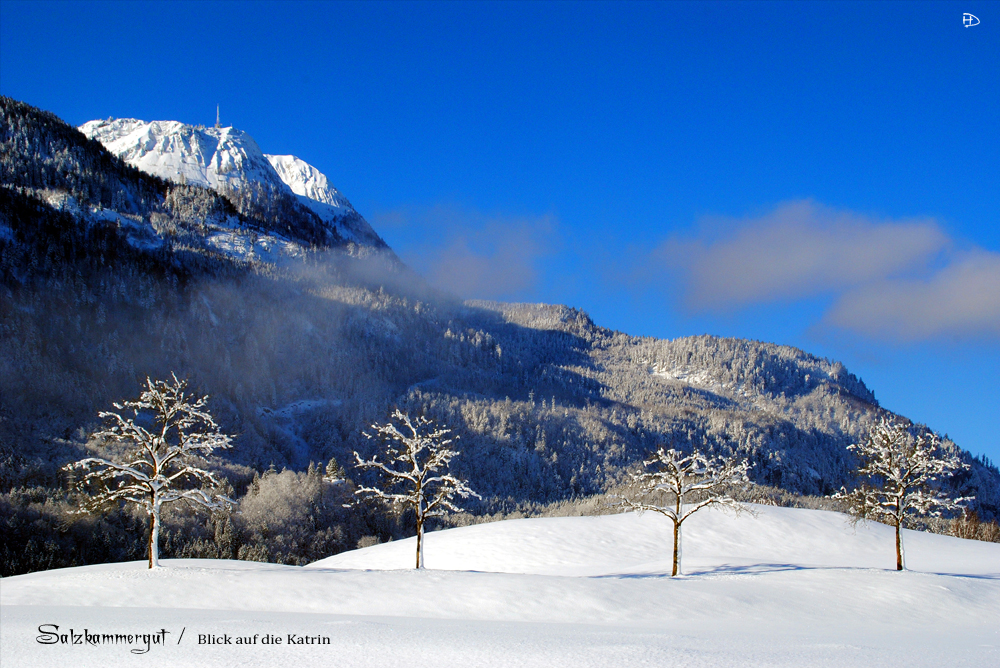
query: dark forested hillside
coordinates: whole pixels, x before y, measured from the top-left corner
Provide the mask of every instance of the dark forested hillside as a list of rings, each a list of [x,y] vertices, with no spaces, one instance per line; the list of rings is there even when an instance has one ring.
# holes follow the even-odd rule
[[[91,140],[52,114],[6,97],[0,97],[0,184],[35,190],[56,189],[64,191],[82,203],[118,209],[130,213],[149,213],[170,189],[169,184],[161,179],[144,174],[108,153],[98,142]]]
[[[235,435],[234,448],[214,463],[244,500],[244,513],[205,519],[178,513],[167,520],[165,555],[241,557],[298,563],[406,531],[406,519],[391,519],[369,508],[345,513],[340,489],[325,487],[315,466],[336,458],[359,483],[365,476],[350,467],[355,450],[370,457],[373,445],[361,432],[395,406],[430,416],[455,429],[461,454],[454,463],[483,497],[471,511],[489,513],[606,492],[647,454],[662,444],[748,456],[754,481],[797,493],[823,495],[850,483],[853,462],[846,446],[862,437],[880,409],[871,390],[839,364],[778,344],[704,336],[667,340],[633,337],[596,326],[584,312],[561,306],[461,302],[428,288],[388,251],[360,254],[335,243],[321,246],[307,225],[291,236],[298,254],[281,263],[221,252],[204,240],[223,229],[248,237],[280,230],[284,209],[259,202],[251,206],[200,188],[171,184],[135,171],[48,113],[3,98],[0,141],[0,516],[4,533],[3,574],[106,559],[135,558],[143,546],[127,542],[138,519],[124,511],[99,520],[66,515],[72,501],[60,466],[80,457],[100,411],[136,394],[141,379],[176,374],[210,397],[210,407],[224,431]],[[965,455],[972,468],[956,481],[986,519],[1000,511],[1000,472]]]

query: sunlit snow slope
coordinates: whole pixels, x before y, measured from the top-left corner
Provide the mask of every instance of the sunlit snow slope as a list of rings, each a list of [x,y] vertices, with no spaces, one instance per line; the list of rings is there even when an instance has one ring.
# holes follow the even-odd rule
[[[142,563],[104,565],[16,576],[1,581],[3,665],[150,665],[260,665],[292,661],[298,666],[673,666],[988,666],[1000,660],[1000,545],[906,531],[910,572],[895,573],[891,531],[880,525],[849,527],[841,514],[760,506],[757,518],[704,510],[685,525],[685,577],[669,578],[669,523],[653,514],[516,520],[430,533],[426,544],[427,570],[412,571],[413,539],[341,554],[305,567],[199,560],[165,561],[166,568],[148,572]],[[40,623],[81,630],[166,629],[172,642],[135,657],[122,647],[78,647],[38,644]],[[205,634],[259,637],[251,647],[198,644]],[[329,646],[288,646],[288,635],[330,638]],[[265,633],[287,640],[280,646],[259,644]]]
[[[660,516],[628,514],[590,517],[527,519],[471,526],[427,534],[424,557],[429,568],[552,575],[592,576],[669,574],[671,565],[672,525]],[[684,573],[693,574],[762,571],[791,567],[798,569],[851,568],[895,568],[894,530],[882,524],[853,526],[837,513],[752,505],[758,517],[701,511],[685,522],[682,540]],[[1000,545],[970,542],[939,535],[904,530],[908,567],[917,571],[973,575],[1000,574]],[[385,569],[409,568],[414,562],[415,538],[342,553],[305,567]],[[996,561],[980,559],[987,552],[996,555]]]
[[[354,209],[346,197],[330,184],[326,176],[313,166],[294,156],[288,155],[266,155],[265,157],[282,180],[292,191],[301,203],[318,215],[324,222],[337,225],[342,235],[362,245],[380,246],[383,242],[374,231]]]

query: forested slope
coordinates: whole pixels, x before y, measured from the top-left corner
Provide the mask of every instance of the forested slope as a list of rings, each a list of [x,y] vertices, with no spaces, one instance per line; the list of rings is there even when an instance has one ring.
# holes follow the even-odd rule
[[[782,345],[704,336],[665,340],[633,337],[597,326],[584,312],[561,306],[462,302],[427,287],[387,250],[364,253],[321,234],[320,221],[297,210],[162,181],[133,169],[50,114],[3,98],[0,139],[0,511],[5,533],[4,573],[115,558],[142,548],[126,541],[138,519],[123,512],[100,521],[72,516],[62,465],[80,456],[100,410],[137,393],[140,380],[175,373],[211,397],[209,406],[224,430],[235,435],[234,448],[214,463],[255,512],[207,520],[178,514],[168,522],[164,555],[223,556],[302,562],[355,546],[364,536],[406,535],[406,519],[388,518],[371,509],[347,513],[337,491],[325,488],[308,466],[336,458],[359,483],[351,452],[371,455],[373,444],[362,432],[396,406],[428,415],[452,427],[460,438],[456,467],[484,498],[470,510],[487,513],[607,492],[650,451],[661,445],[746,455],[753,463],[752,480],[798,493],[823,495],[850,483],[853,463],[846,446],[862,437],[879,409],[873,392],[841,365]],[[987,519],[1000,511],[1000,476],[995,467],[966,455],[972,468],[955,481]],[[258,250],[263,238],[286,250],[273,255]],[[222,235],[233,245],[244,242],[250,252],[227,252]],[[263,506],[285,509],[267,520]]]

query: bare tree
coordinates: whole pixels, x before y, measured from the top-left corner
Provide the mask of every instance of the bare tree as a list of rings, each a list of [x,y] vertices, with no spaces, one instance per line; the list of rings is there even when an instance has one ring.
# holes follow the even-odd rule
[[[748,481],[747,475],[750,465],[746,460],[738,460],[734,457],[710,460],[698,450],[686,455],[674,449],[665,450],[662,446],[654,457],[643,463],[644,467],[656,466],[657,470],[632,474],[632,487],[620,497],[622,507],[640,512],[651,511],[667,516],[673,523],[673,552],[672,577],[681,573],[681,543],[683,522],[697,511],[711,505],[719,505],[739,512],[750,509],[727,494],[732,487]]]
[[[366,498],[374,498],[390,504],[400,511],[411,507],[415,513],[417,533],[416,568],[423,568],[423,539],[424,525],[427,518],[462,511],[452,500],[456,497],[467,498],[472,497],[481,498],[466,482],[447,472],[451,461],[459,453],[448,447],[457,437],[448,437],[452,430],[437,427],[428,419],[422,416],[412,419],[397,408],[388,423],[383,425],[372,425],[375,435],[364,433],[367,438],[380,438],[385,446],[386,462],[379,461],[377,456],[364,461],[356,451],[354,455],[359,467],[377,471],[383,479],[384,489],[360,486],[355,493]]]
[[[842,490],[833,497],[845,501],[849,513],[855,522],[871,520],[882,522],[895,528],[896,570],[905,569],[905,555],[901,530],[905,518],[910,515],[940,516],[943,511],[959,509],[967,498],[950,498],[936,484],[953,472],[970,467],[961,461],[956,453],[945,452],[940,446],[940,437],[926,430],[914,437],[910,425],[900,420],[883,416],[870,430],[867,440],[848,446],[861,461],[856,473],[861,480],[853,491]]]
[[[212,511],[232,507],[233,500],[203,488],[220,486],[220,482],[212,473],[196,466],[197,458],[230,447],[231,437],[221,433],[212,416],[206,409],[207,396],[197,399],[184,392],[187,384],[172,374],[172,382],[146,379],[146,387],[137,400],[113,404],[116,411],[102,412],[98,415],[109,423],[107,427],[93,434],[94,439],[110,452],[109,457],[91,457],[66,465],[66,471],[81,470],[85,472],[76,482],[77,489],[84,494],[81,512],[100,512],[110,504],[129,503],[144,509],[150,518],[148,542],[149,568],[158,567],[158,540],[163,506],[181,501]]]

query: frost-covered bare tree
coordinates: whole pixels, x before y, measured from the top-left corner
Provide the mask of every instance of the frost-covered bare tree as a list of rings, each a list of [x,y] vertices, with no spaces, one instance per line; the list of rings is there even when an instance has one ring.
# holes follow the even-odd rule
[[[681,543],[683,522],[697,511],[711,505],[718,505],[740,512],[749,509],[728,494],[734,487],[748,481],[749,462],[734,457],[710,459],[698,451],[686,455],[674,449],[665,449],[661,447],[654,457],[644,462],[644,467],[656,466],[656,470],[632,474],[632,486],[620,497],[622,507],[640,512],[651,511],[667,516],[673,523],[673,550],[672,577],[681,573]]]
[[[938,483],[958,470],[968,468],[957,455],[943,450],[938,436],[926,430],[914,436],[910,425],[897,419],[884,416],[870,428],[867,439],[847,447],[861,460],[857,473],[860,482],[854,490],[843,489],[833,497],[844,501],[854,522],[872,520],[884,523],[895,528],[896,570],[905,569],[905,557],[901,528],[907,516],[914,515],[940,516],[943,511],[959,509],[967,498],[950,498],[940,488]]]
[[[430,517],[442,516],[448,512],[463,512],[454,502],[455,498],[481,497],[469,487],[465,481],[448,472],[451,460],[459,453],[449,447],[457,438],[448,436],[452,430],[439,427],[423,416],[412,418],[396,408],[389,422],[383,425],[371,425],[376,434],[365,434],[366,438],[379,438],[385,446],[386,461],[380,461],[377,455],[370,460],[364,460],[355,450],[354,454],[358,467],[376,470],[382,479],[383,489],[362,486],[354,492],[362,497],[379,499],[401,510],[412,508],[415,514],[417,535],[416,568],[423,568],[423,536],[425,520]]]
[[[98,416],[107,421],[107,426],[91,436],[108,452],[106,457],[91,457],[66,465],[65,470],[85,472],[76,481],[77,489],[84,494],[80,509],[84,512],[99,512],[111,504],[128,503],[144,509],[149,516],[148,554],[149,568],[158,567],[158,542],[162,508],[166,505],[182,501],[212,511],[232,507],[232,500],[210,490],[220,486],[220,481],[212,473],[197,466],[198,458],[211,454],[214,450],[229,448],[231,437],[222,433],[206,407],[208,396],[197,398],[185,392],[187,383],[172,374],[172,381],[146,379],[146,387],[137,400],[114,403],[115,411],[100,412]]]

